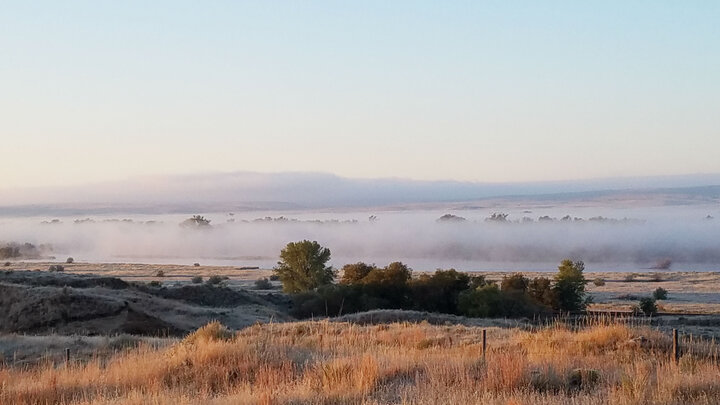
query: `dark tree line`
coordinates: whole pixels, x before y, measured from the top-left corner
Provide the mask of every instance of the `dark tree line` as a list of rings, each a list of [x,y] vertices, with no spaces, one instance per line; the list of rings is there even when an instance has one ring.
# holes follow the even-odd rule
[[[375,309],[408,309],[462,315],[474,317],[517,317],[549,314],[560,311],[564,312],[584,310],[587,303],[583,263],[564,260],[558,268],[558,272],[552,279],[541,277],[530,279],[519,273],[504,277],[499,284],[480,276],[459,272],[454,269],[438,270],[434,273],[415,276],[410,268],[401,262],[394,262],[384,267],[380,267],[360,262],[346,265],[341,269],[339,281],[335,283],[337,272],[326,264],[330,258],[330,251],[317,243],[305,240],[288,244],[282,251],[275,273],[282,282],[284,290],[292,295],[294,305],[293,312],[297,317],[332,316]]]

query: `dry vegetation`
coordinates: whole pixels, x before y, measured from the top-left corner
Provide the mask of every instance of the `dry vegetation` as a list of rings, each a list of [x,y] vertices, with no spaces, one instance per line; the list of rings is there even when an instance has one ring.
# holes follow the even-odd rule
[[[7,368],[0,371],[0,404],[182,404],[199,403],[222,404],[385,404],[389,403],[420,404],[714,404],[720,402],[720,372],[714,350],[708,345],[695,347],[695,354],[686,354],[677,366],[669,357],[669,337],[653,330],[616,324],[597,325],[573,331],[558,324],[535,331],[493,328],[488,329],[489,349],[486,360],[482,361],[480,329],[461,325],[443,326],[404,323],[364,326],[324,321],[257,325],[234,334],[216,323],[204,327],[180,342],[165,348],[142,346],[121,351],[111,358],[78,362],[69,366],[46,364],[33,368]]]

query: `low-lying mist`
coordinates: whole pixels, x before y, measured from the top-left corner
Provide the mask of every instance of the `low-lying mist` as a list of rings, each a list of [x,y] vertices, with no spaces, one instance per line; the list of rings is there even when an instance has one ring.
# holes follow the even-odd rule
[[[720,219],[707,218],[713,208],[670,208],[610,212],[587,209],[564,212],[544,210],[510,212],[507,222],[485,220],[492,211],[471,210],[450,212],[468,219],[464,221],[437,221],[446,211],[359,212],[339,214],[315,213],[283,214],[295,220],[252,220],[260,215],[207,214],[211,226],[179,226],[187,216],[174,215],[134,218],[130,220],[99,218],[59,218],[53,223],[51,218],[0,219],[0,242],[50,244],[58,261],[72,255],[76,261],[116,262],[120,261],[246,265],[273,266],[281,249],[287,242],[305,239],[316,240],[332,250],[332,264],[337,267],[350,262],[363,261],[383,265],[395,260],[404,261],[417,270],[454,267],[463,270],[517,269],[522,270],[553,270],[553,265],[564,258],[584,260],[590,270],[610,270],[649,269],[658,265],[675,270],[720,270]],[[586,220],[597,215],[604,215],[618,220]],[[565,214],[585,220],[559,220]],[[559,218],[555,220],[537,221],[543,216]]]

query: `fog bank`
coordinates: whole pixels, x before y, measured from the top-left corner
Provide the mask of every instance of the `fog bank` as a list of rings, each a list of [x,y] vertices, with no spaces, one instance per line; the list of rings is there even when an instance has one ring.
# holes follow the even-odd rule
[[[664,207],[615,210],[596,208],[543,208],[531,210],[508,209],[510,223],[498,223],[484,220],[493,212],[489,210],[452,211],[453,215],[465,217],[463,222],[437,222],[446,211],[416,211],[376,212],[376,220],[370,220],[368,212],[285,214],[294,220],[253,221],[260,213],[230,214],[226,213],[206,214],[211,221],[210,227],[188,228],[178,225],[187,215],[139,216],[129,221],[97,217],[89,221],[76,221],[74,217],[58,218],[58,223],[43,223],[41,218],[0,218],[0,241],[30,242],[36,244],[51,244],[58,261],[72,255],[78,261],[122,261],[219,264],[273,266],[283,246],[288,242],[304,239],[316,240],[332,250],[332,264],[338,267],[350,262],[361,261],[380,264],[399,259],[420,270],[431,270],[437,267],[457,267],[462,270],[487,270],[497,268],[544,269],[567,257],[596,264],[598,269],[612,269],[618,266],[644,270],[665,259],[670,259],[675,269],[720,270],[720,210],[714,206],[698,207]],[[582,221],[537,221],[540,216],[560,218],[566,214],[586,219]],[[619,220],[587,221],[590,217],[599,215]]]

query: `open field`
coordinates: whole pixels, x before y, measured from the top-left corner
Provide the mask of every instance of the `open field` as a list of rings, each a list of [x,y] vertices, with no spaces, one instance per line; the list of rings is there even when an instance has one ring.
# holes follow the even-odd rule
[[[648,328],[634,328],[619,324],[596,325],[574,331],[559,324],[535,330],[488,327],[488,353],[482,358],[481,326],[440,325],[401,323],[367,326],[323,321],[257,325],[233,334],[215,323],[182,340],[163,347],[142,344],[128,349],[120,349],[110,357],[87,358],[71,362],[68,366],[49,362],[35,367],[4,368],[0,372],[0,404],[280,404],[558,404],[716,404],[720,399],[720,368],[717,363],[717,347],[707,344],[688,347],[677,365],[671,360],[669,336]]]

